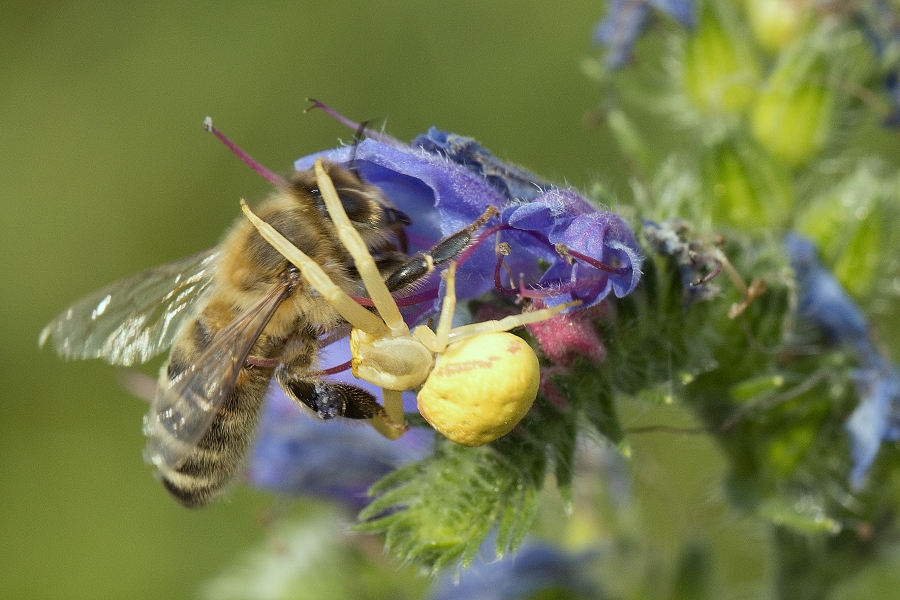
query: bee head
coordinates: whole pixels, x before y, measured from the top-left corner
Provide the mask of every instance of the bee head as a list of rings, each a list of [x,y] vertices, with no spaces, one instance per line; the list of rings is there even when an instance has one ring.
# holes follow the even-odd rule
[[[379,188],[364,181],[356,171],[331,163],[324,163],[325,169],[334,185],[347,216],[371,249],[384,243],[390,232],[398,232],[411,223],[410,217],[392,205]],[[331,220],[317,185],[314,174],[311,170],[307,172],[297,172],[291,183],[296,195],[308,194],[322,218]]]

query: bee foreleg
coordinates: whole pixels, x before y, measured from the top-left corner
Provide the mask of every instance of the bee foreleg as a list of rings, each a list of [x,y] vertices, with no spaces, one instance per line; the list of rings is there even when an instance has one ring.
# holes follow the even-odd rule
[[[407,430],[406,425],[397,423],[370,392],[352,385],[298,377],[285,368],[280,368],[275,371],[277,380],[285,392],[290,398],[315,412],[323,421],[338,417],[359,420],[370,420],[375,428],[388,437],[395,439]]]
[[[435,267],[446,263],[454,259],[468,247],[475,232],[499,212],[495,207],[489,205],[483,214],[473,223],[441,240],[430,250],[426,252],[420,252],[414,255],[396,269],[386,280],[386,285],[392,293],[403,289],[429,274]]]

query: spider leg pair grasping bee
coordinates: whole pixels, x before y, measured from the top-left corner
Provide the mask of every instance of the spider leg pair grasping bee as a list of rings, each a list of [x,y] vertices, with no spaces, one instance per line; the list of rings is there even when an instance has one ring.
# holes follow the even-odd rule
[[[148,440],[144,458],[154,464],[165,487],[185,506],[203,506],[220,494],[239,471],[252,442],[266,391],[274,377],[288,396],[326,420],[334,417],[367,420],[388,437],[397,438],[406,430],[400,391],[425,386],[435,369],[435,358],[466,339],[548,318],[566,306],[453,329],[450,324],[454,306],[453,261],[470,243],[474,233],[497,212],[491,208],[472,224],[440,241],[428,252],[410,256],[391,245],[391,234],[410,222],[376,187],[368,184],[349,168],[318,162],[314,170],[298,172],[285,186],[256,209],[260,219],[239,221],[218,247],[115,282],[77,302],[44,328],[39,342],[53,338],[55,350],[65,358],[101,358],[113,364],[129,365],[146,361],[172,346],[170,357],[163,369],[144,427]],[[422,326],[410,333],[391,294],[409,288],[441,264],[450,264],[447,291],[436,332]],[[354,373],[384,389],[384,407],[370,393],[352,385],[322,380],[316,363],[322,336],[339,328],[350,322]],[[369,293],[377,316],[351,298]],[[520,400],[528,409],[537,389],[529,384]],[[503,423],[507,431],[516,423]]]

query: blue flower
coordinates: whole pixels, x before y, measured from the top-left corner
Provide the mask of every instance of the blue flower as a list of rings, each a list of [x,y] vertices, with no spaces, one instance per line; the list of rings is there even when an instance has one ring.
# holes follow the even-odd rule
[[[673,18],[685,27],[692,28],[695,22],[694,6],[690,0],[611,0],[606,17],[595,28],[591,39],[596,45],[608,48],[607,65],[612,69],[617,69],[626,65],[631,59],[633,46],[650,21],[651,7]]]
[[[883,441],[892,442],[900,440],[900,373],[895,366],[884,362],[879,366],[857,370],[854,374],[857,391],[862,400],[848,419],[845,425],[850,441],[853,466],[850,475],[851,484],[856,488],[861,487]]]
[[[551,294],[544,302],[551,306],[565,300],[580,300],[586,306],[594,305],[612,291],[620,298],[634,290],[640,278],[640,266],[643,260],[632,232],[622,219],[612,213],[596,211],[586,200],[568,190],[550,190],[526,204],[511,206],[502,212],[502,220],[510,226],[510,236],[536,256],[552,265],[541,278],[541,284],[552,289],[566,290],[565,295]],[[571,262],[559,259],[559,247],[564,247],[567,255],[575,259]],[[547,246],[535,243],[535,239],[547,239]]]
[[[885,125],[889,127],[896,128],[900,127],[900,75],[897,71],[886,74],[884,81],[890,109],[884,120]]]
[[[549,189],[552,185],[524,169],[500,160],[472,138],[461,136],[431,127],[427,133],[416,137],[411,145],[422,149],[430,153],[444,156],[451,161],[463,166],[485,179],[510,201],[517,200],[531,201],[541,194],[542,190]]]
[[[850,475],[850,483],[856,488],[861,487],[882,443],[900,440],[900,373],[895,365],[883,357],[869,337],[869,326],[861,310],[832,274],[819,261],[816,245],[809,240],[792,233],[786,237],[785,244],[791,265],[794,270],[798,289],[798,313],[814,324],[832,341],[849,347],[854,350],[860,366],[853,375],[860,402],[845,424],[850,443],[850,448],[853,465]]]
[[[599,303],[610,291],[620,297],[631,292],[638,283],[642,258],[631,230],[623,220],[610,212],[600,211],[572,191],[558,189],[520,168],[502,162],[474,140],[433,129],[409,145],[373,131],[359,143],[299,159],[294,166],[299,170],[310,169],[318,157],[352,167],[366,182],[380,187],[394,205],[412,218],[406,234],[410,252],[429,250],[438,240],[474,222],[490,204],[502,211],[458,259],[456,289],[459,300],[473,299],[490,291],[532,297],[550,306],[578,298],[585,307]],[[365,505],[368,486],[403,462],[418,458],[430,448],[431,432],[412,431],[397,442],[389,442],[367,428],[325,427],[306,415],[274,387],[266,406],[247,475],[253,485],[282,492],[311,494],[336,499],[353,506]],[[405,318],[412,323],[422,321],[439,312],[442,280],[436,273],[401,302]],[[350,359],[346,338],[333,344],[319,357],[323,368],[341,365]],[[378,397],[381,391],[345,372],[327,376],[366,388]],[[319,102],[315,104],[354,128],[359,128]],[[407,410],[415,411],[415,395],[404,394]],[[502,281],[503,273],[519,275],[520,282]],[[509,244],[509,253],[497,253],[497,242]]]
[[[597,585],[591,578],[590,560],[596,557],[596,551],[572,554],[548,544],[526,543],[517,552],[507,555],[502,559],[492,562],[477,558],[475,563],[460,575],[457,581],[452,575],[446,575],[438,581],[429,600],[516,600],[536,597],[599,598],[603,597]],[[490,537],[483,547],[487,548],[493,541]]]
[[[786,235],[785,244],[797,282],[798,290],[798,312],[818,327],[831,341],[860,348],[868,343],[868,324],[862,312],[853,300],[836,279],[820,262],[815,244],[811,241],[793,233]]]
[[[461,300],[472,299],[490,291],[538,297],[550,306],[578,299],[587,307],[597,303],[613,291],[619,298],[631,292],[638,283],[643,258],[629,226],[616,214],[599,210],[572,191],[558,189],[518,167],[501,162],[473,140],[432,129],[409,146],[383,135],[371,136],[357,144],[305,157],[294,163],[298,170],[310,168],[320,156],[338,164],[351,164],[367,182],[379,186],[395,205],[414,221],[407,231],[412,250],[429,249],[436,241],[472,223],[490,204],[501,209],[499,223],[490,223],[478,242],[461,256],[457,271],[457,294]],[[428,317],[440,310],[437,287],[442,281],[435,277],[419,289],[418,296],[429,296],[431,302],[416,318]],[[500,257],[495,250],[497,242],[509,242],[511,253]],[[521,278],[522,285],[501,280],[505,271]]]

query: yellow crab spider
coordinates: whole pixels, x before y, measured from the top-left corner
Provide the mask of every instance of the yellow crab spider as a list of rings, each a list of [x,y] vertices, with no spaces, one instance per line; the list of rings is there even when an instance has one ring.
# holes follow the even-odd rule
[[[481,445],[508,433],[528,410],[536,397],[540,375],[538,361],[532,349],[521,338],[505,332],[515,327],[548,319],[576,302],[495,320],[452,328],[455,305],[455,264],[451,263],[445,274],[446,291],[436,330],[421,325],[410,332],[374,260],[360,235],[348,218],[335,188],[320,159],[314,164],[317,184],[340,241],[351,255],[364,286],[375,307],[375,314],[359,304],[331,280],[321,267],[267,223],[258,218],[242,200],[242,210],[263,238],[299,269],[302,275],[351,326],[352,371],[355,376],[382,388],[386,417],[374,417],[370,423],[391,440],[399,437],[406,428],[401,392],[418,389],[419,410],[432,426],[450,439],[464,445]]]

